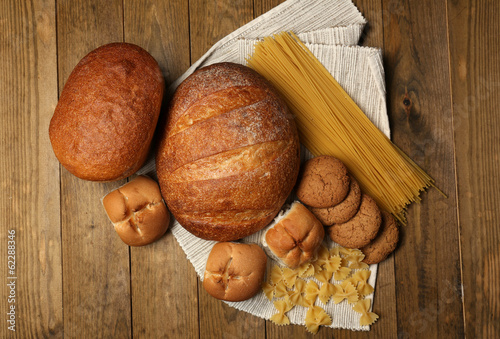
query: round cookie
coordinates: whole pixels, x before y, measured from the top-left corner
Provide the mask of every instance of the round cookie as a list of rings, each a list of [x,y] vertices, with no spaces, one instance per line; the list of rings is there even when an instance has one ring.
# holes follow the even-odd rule
[[[304,162],[301,178],[298,184],[296,193],[298,198],[306,205],[318,208],[325,208],[337,205],[345,199],[349,191],[350,181],[347,169],[345,165],[335,157],[329,156],[319,156]]]
[[[399,228],[393,216],[389,212],[382,211],[382,223],[379,232],[374,240],[367,245],[361,248],[361,250],[365,256],[363,262],[370,264],[375,264],[384,260],[396,249],[399,238]]]
[[[358,211],[353,218],[346,222],[341,224],[335,224],[328,228],[329,235],[332,240],[342,246],[348,248],[360,248],[369,244],[376,236],[379,230],[382,221],[380,209],[372,198],[366,194],[362,194],[361,203]]]
[[[326,226],[330,226],[334,224],[344,223],[354,217],[357,212],[360,205],[362,193],[359,185],[357,181],[350,175],[350,187],[349,192],[345,199],[340,203],[332,207],[324,208],[317,208],[311,207],[310,209],[313,214],[320,220],[322,224]]]

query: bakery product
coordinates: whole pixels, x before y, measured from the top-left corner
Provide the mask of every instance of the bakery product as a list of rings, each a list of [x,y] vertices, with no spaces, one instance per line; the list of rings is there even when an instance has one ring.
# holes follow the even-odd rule
[[[262,244],[268,255],[280,263],[293,269],[305,263],[313,261],[322,242],[325,234],[323,226],[320,222],[304,205],[295,200],[288,209],[280,212],[271,225],[262,233]]]
[[[375,238],[380,227],[382,219],[380,210],[375,201],[371,197],[366,194],[362,194],[361,203],[358,211],[355,216],[345,223],[339,224],[335,224],[328,228],[328,234],[333,241],[342,246],[348,248],[360,248],[368,244],[371,240]]]
[[[164,89],[164,77],[155,59],[143,49],[138,46],[126,43],[113,43],[99,47],[84,57],[76,66],[70,75],[62,91],[49,126],[49,134],[54,153],[63,166],[70,172],[79,178],[95,181],[111,181],[128,177],[137,171],[145,161],[159,116]]]
[[[170,216],[166,206],[163,200],[157,183],[153,180],[145,176],[139,176],[128,183],[106,195],[102,200],[103,205],[109,218],[113,224],[116,231],[122,240],[129,246],[141,246],[149,244],[157,240],[165,233],[169,226]]]
[[[370,264],[375,264],[384,260],[396,249],[399,238],[399,229],[395,219],[391,214],[385,211],[382,211],[382,224],[376,238],[367,245],[360,249],[365,256],[363,262]]]
[[[218,299],[229,301],[241,301],[246,300],[254,296],[260,290],[265,274],[267,259],[266,255],[262,249],[256,244],[248,244],[225,242],[214,244],[207,260],[206,269],[204,274],[203,287],[209,294]]]
[[[201,68],[189,76],[177,89],[170,104],[168,119],[164,128],[156,158],[157,172],[162,193],[170,210],[181,225],[196,236],[206,239],[221,241],[231,241],[245,237],[265,227],[277,214],[294,186],[299,171],[299,141],[293,117],[275,89],[263,78],[246,66],[229,63],[220,63]]]
[[[321,221],[323,225],[330,226],[335,223],[343,223],[349,220],[357,213],[361,200],[362,193],[359,185],[356,179],[350,176],[350,187],[349,192],[344,200],[338,204],[332,207],[324,208],[317,208],[311,207],[310,209],[313,214]]]
[[[303,166],[302,172],[297,187],[296,194],[300,201],[309,206],[319,208],[325,208],[335,206],[344,200],[349,191],[350,181],[347,168],[341,161],[334,157],[325,155],[315,157],[306,161]]]

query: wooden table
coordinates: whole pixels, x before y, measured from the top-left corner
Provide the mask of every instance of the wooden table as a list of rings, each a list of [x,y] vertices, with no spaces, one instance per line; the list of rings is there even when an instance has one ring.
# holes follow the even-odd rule
[[[278,0],[190,0],[79,0],[3,0],[0,7],[0,110],[2,118],[0,176],[0,246],[2,258],[0,269],[0,337],[136,338],[290,338],[313,337],[301,326],[279,326],[235,310],[212,298],[204,291],[192,267],[170,232],[154,245],[141,248],[128,248],[115,234],[100,204],[99,198],[125,181],[102,184],[83,181],[72,176],[57,162],[48,140],[48,125],[62,88],[73,67],[89,51],[107,42],[124,41],[138,44],[150,52],[160,64],[168,83],[173,82],[217,40],[282,2]],[[381,317],[368,334],[322,328],[315,338],[347,337],[414,338],[492,338],[500,334],[500,174],[500,1],[438,1],[354,0],[369,23],[361,44],[383,48],[388,104],[393,140],[432,176],[448,197],[443,197],[435,188],[423,195],[423,202],[410,206],[400,245],[396,253],[379,266],[374,309]],[[8,255],[9,230],[15,230],[15,289],[9,287]],[[9,331],[8,326],[11,289],[15,297],[16,332]]]

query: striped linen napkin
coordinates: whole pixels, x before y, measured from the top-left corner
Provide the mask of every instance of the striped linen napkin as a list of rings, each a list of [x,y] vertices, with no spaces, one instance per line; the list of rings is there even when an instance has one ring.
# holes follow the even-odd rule
[[[167,96],[171,96],[179,84],[197,69],[210,64],[227,61],[245,64],[248,57],[252,54],[254,43],[260,38],[284,31],[293,31],[307,46],[380,130],[390,137],[389,123],[386,108],[385,84],[381,50],[357,45],[366,21],[362,15],[350,0],[288,0],[233,32],[215,44],[180,77],[168,89]],[[203,279],[206,261],[215,242],[198,238],[185,230],[178,222],[174,221],[171,231],[179,243],[200,278]],[[360,314],[353,311],[352,306],[344,302],[335,304],[331,301],[324,305],[318,299],[317,303],[333,318],[330,327],[354,330],[369,331],[369,326],[359,326]],[[268,320],[276,312],[273,303],[260,293],[249,300],[241,302],[226,302],[232,307]],[[298,305],[287,313],[291,323],[303,325],[307,309]],[[138,173],[156,178],[154,159],[151,159]],[[378,265],[371,265],[370,285],[375,286]],[[242,240],[260,244],[261,231]],[[302,161],[313,156],[302,146]],[[268,260],[268,275],[274,261]],[[372,294],[366,298],[374,300]],[[330,241],[329,246],[336,245]]]

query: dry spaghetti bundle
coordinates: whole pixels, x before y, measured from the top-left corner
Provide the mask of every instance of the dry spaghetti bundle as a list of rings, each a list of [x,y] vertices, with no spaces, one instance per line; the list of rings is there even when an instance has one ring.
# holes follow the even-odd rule
[[[301,142],[305,147],[315,155],[331,155],[340,159],[357,179],[363,190],[374,198],[381,207],[394,215],[400,222],[405,223],[405,207],[412,202],[420,200],[419,195],[426,187],[433,186],[433,179],[398,148],[373,124],[320,62],[294,34],[285,32],[265,39],[256,44],[254,54],[248,61],[248,65],[269,80],[282,94],[291,110],[295,116]]]

